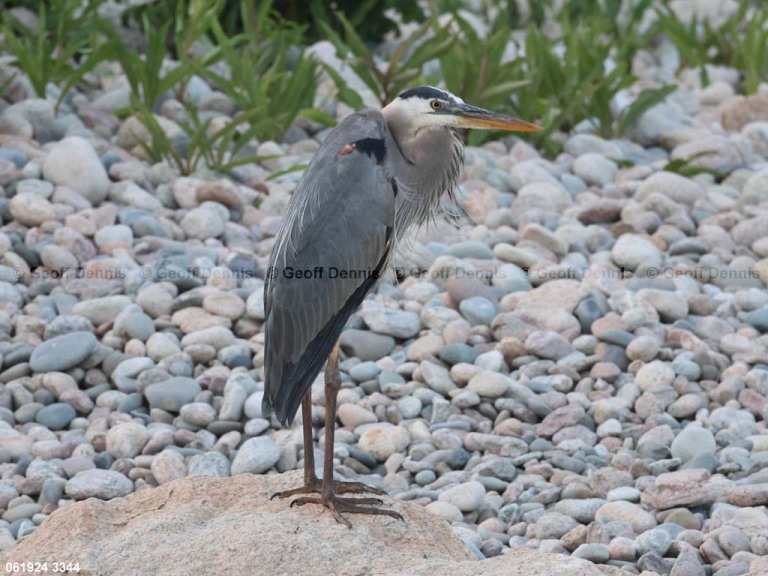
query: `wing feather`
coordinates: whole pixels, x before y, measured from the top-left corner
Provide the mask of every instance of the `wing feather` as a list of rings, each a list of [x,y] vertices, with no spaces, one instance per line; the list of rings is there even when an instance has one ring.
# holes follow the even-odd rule
[[[265,392],[263,406],[265,413],[275,412],[279,420],[285,424],[291,423],[301,401],[322,367],[348,319],[375,284],[379,277],[356,276],[331,278],[331,271],[361,271],[381,269],[386,263],[395,215],[395,196],[379,155],[356,150],[339,154],[349,144],[366,138],[383,142],[384,123],[380,113],[370,111],[349,115],[324,141],[294,192],[275,242],[265,286]],[[308,277],[297,277],[308,272]]]

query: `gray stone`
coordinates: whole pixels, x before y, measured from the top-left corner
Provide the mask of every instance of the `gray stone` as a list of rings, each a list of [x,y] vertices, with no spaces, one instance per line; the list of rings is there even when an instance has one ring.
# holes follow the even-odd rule
[[[94,243],[100,248],[108,248],[115,245],[122,246],[129,249],[133,244],[133,233],[130,227],[124,224],[117,224],[102,227],[97,230],[94,235]]]
[[[381,370],[375,362],[368,361],[366,362],[362,362],[352,367],[349,371],[349,375],[357,382],[362,382],[374,379],[378,376]]]
[[[449,488],[440,494],[437,501],[446,502],[455,506],[463,512],[470,512],[479,508],[483,502],[485,495],[485,488],[480,482],[474,481],[469,481]]]
[[[477,296],[465,299],[459,304],[460,313],[474,326],[480,325],[489,326],[496,314],[496,306],[489,300],[481,296]]]
[[[50,199],[53,194],[54,188],[52,183],[37,179],[25,179],[19,181],[16,186],[16,192],[19,193],[29,192],[37,194],[43,198]]]
[[[269,470],[276,464],[280,457],[280,450],[273,440],[267,437],[256,437],[246,440],[238,450],[231,466],[231,474],[234,475],[245,473],[261,474]]]
[[[674,380],[675,375],[674,371],[670,365],[662,361],[654,361],[642,366],[638,371],[635,377],[635,383],[642,392],[656,392],[663,391],[669,388]]]
[[[240,382],[230,379],[225,386],[224,395],[219,414],[219,420],[228,420],[239,421],[242,415],[244,404],[248,396],[248,392]]]
[[[611,251],[611,255],[614,262],[619,266],[634,272],[641,266],[659,267],[663,259],[660,250],[652,243],[648,240],[639,236],[630,234],[623,234],[616,242]]]
[[[114,296],[107,296],[80,301],[75,304],[72,310],[72,314],[83,316],[92,322],[95,327],[115,319],[122,310],[131,304],[131,299],[123,295],[116,295]]]
[[[569,354],[572,350],[570,342],[557,332],[549,331],[533,331],[525,341],[525,348],[528,353],[545,359],[558,360]]]
[[[556,511],[546,513],[537,520],[534,527],[534,533],[536,537],[542,540],[549,539],[558,539],[578,525],[578,521],[567,515]]]
[[[671,172],[661,171],[653,174],[643,181],[638,188],[635,197],[638,201],[644,200],[652,194],[661,194],[675,202],[691,206],[700,198],[704,196],[704,191],[700,185],[695,181]]]
[[[641,533],[656,527],[657,522],[653,515],[646,511],[637,504],[623,501],[617,501],[615,502],[609,502],[604,505],[596,512],[595,517],[596,521],[609,522],[624,522],[630,525],[637,534]]]
[[[610,553],[607,545],[600,543],[586,543],[578,546],[572,554],[573,557],[583,559],[598,564],[602,564],[606,562],[610,559]]]
[[[22,503],[9,508],[3,514],[1,518],[7,522],[13,523],[24,518],[30,518],[41,511],[43,508],[42,504],[31,502],[33,503]]]
[[[678,541],[677,545],[679,552],[669,576],[705,576],[706,572],[701,562],[699,553],[694,547],[684,542]]]
[[[668,133],[685,130],[692,124],[692,119],[678,103],[665,101],[652,107],[644,112],[630,132],[632,140],[644,146],[657,144],[661,136]]]
[[[68,314],[62,314],[54,318],[51,322],[47,324],[44,335],[46,340],[50,340],[58,336],[72,332],[92,332],[94,327],[92,323],[87,318],[80,316]]]
[[[762,308],[748,312],[742,317],[744,321],[756,329],[761,332],[768,332],[768,306],[761,307]]]
[[[598,153],[590,152],[583,154],[576,158],[573,167],[573,173],[581,178],[589,185],[603,186],[614,181],[618,170],[616,163]]]
[[[116,366],[110,376],[115,383],[121,378],[135,378],[145,371],[154,368],[155,364],[152,359],[142,356],[136,356],[125,359]],[[126,392],[133,392],[135,389],[128,390],[121,388],[118,384],[118,388]]]
[[[458,258],[483,259],[493,259],[493,253],[487,244],[477,241],[462,241],[451,245],[447,253]]]
[[[57,506],[59,501],[63,497],[66,480],[62,478],[49,477],[44,480],[39,499],[39,503],[45,505],[49,504]]]
[[[119,330],[129,338],[137,339],[145,343],[156,331],[154,323],[151,317],[141,311],[129,314],[120,319]]]
[[[672,562],[667,562],[664,558],[652,551],[641,556],[638,560],[637,565],[640,570],[661,574],[666,574],[671,570],[670,566]]]
[[[76,412],[70,404],[64,403],[55,403],[44,407],[37,412],[35,419],[36,422],[44,426],[50,430],[60,430],[65,429],[76,416]]]
[[[679,458],[684,462],[688,462],[698,455],[704,453],[715,453],[717,448],[716,442],[712,432],[707,429],[692,424],[687,426],[676,436],[671,445],[671,455],[675,458]]]
[[[142,450],[150,438],[150,434],[146,427],[136,422],[125,422],[114,426],[106,433],[106,449],[116,458],[132,458],[140,454]]]
[[[593,521],[597,510],[605,504],[605,500],[598,498],[589,498],[581,500],[575,499],[567,499],[559,501],[555,505],[554,510],[570,517],[584,524],[588,524]]]
[[[623,159],[624,155],[620,147],[611,142],[592,134],[575,134],[570,137],[565,144],[564,148],[567,153],[575,157],[588,153],[596,153],[608,158],[615,160]]]
[[[151,384],[145,388],[144,394],[151,407],[173,412],[178,412],[184,404],[190,403],[202,390],[200,386],[195,380],[186,377],[178,376],[164,381]]]
[[[42,98],[30,98],[25,100],[18,102],[6,108],[2,114],[2,118],[20,118],[25,120],[33,130],[34,138],[41,144],[49,142],[53,139],[53,127],[55,114],[53,104],[47,100]]]
[[[185,463],[184,458],[177,450],[167,449],[154,456],[150,468],[153,476],[158,484],[161,485],[187,476],[187,467]]]
[[[364,330],[350,329],[343,331],[340,339],[340,343],[345,355],[356,357],[363,361],[375,361],[387,356],[394,349],[396,341],[393,337]]]
[[[345,402],[339,405],[337,412],[338,417],[344,426],[354,429],[358,426],[363,424],[376,423],[378,420],[375,414],[362,406],[352,403]]]
[[[672,543],[672,538],[668,532],[659,528],[655,528],[639,535],[635,540],[638,556],[641,556],[649,552],[654,552],[660,556],[664,556]]]
[[[7,160],[14,163],[17,168],[22,168],[26,165],[29,160],[27,156],[24,154],[14,150],[0,147],[0,159]]]
[[[524,270],[515,264],[502,264],[496,271],[492,279],[492,284],[504,293],[508,293],[522,291],[529,291],[533,288],[528,276]]]
[[[411,438],[407,430],[403,427],[394,425],[387,423],[381,423],[375,424],[371,423],[366,425],[358,441],[358,447],[362,450],[370,452],[379,462],[384,462],[391,456],[396,453],[403,452],[409,445]]]
[[[224,233],[226,223],[226,219],[222,212],[205,204],[212,204],[207,202],[202,205],[187,212],[181,220],[180,225],[187,237],[204,240],[217,237]]]
[[[725,526],[718,535],[718,542],[722,550],[730,557],[732,557],[739,552],[752,552],[750,537],[739,530],[729,526]]]
[[[192,402],[181,407],[180,414],[181,418],[186,422],[194,426],[205,427],[216,419],[216,410],[209,404],[205,402]]]
[[[256,391],[249,396],[245,401],[243,410],[246,417],[251,419],[256,418],[263,418],[262,403],[264,395],[264,391]]]
[[[108,193],[110,181],[105,169],[94,149],[88,141],[76,136],[70,136],[53,145],[44,159],[42,167],[45,179],[61,186],[67,186],[85,198],[94,205],[105,199]]]
[[[448,371],[443,367],[430,361],[422,361],[419,366],[422,378],[433,391],[446,396],[453,390],[457,388],[453,382]]]
[[[366,325],[375,333],[391,336],[402,339],[407,339],[412,338],[418,334],[421,326],[421,322],[419,316],[414,313],[385,307],[380,304],[368,301],[363,306],[359,313]]]
[[[485,371],[478,374],[472,378],[467,385],[467,390],[475,393],[481,396],[491,398],[495,398],[506,395],[510,391],[511,380],[506,376],[497,372]]]
[[[442,347],[439,353],[440,359],[451,365],[462,363],[472,364],[478,356],[478,351],[473,347],[463,343],[452,343]]]
[[[125,496],[133,492],[133,484],[127,477],[117,471],[95,468],[79,472],[68,481],[65,487],[65,492],[71,499],[82,500],[93,497],[105,500]]]
[[[216,451],[212,451],[200,455],[194,456],[189,460],[188,473],[191,476],[203,476],[226,477],[230,475],[230,462],[228,458],[221,453]]]
[[[646,288],[638,291],[637,295],[655,308],[663,322],[673,322],[684,318],[688,315],[689,309],[687,299],[683,293],[665,290]]]
[[[30,358],[30,368],[36,372],[50,372],[65,371],[78,365],[87,358],[98,342],[96,338],[91,332],[72,332],[45,341],[34,349]]]

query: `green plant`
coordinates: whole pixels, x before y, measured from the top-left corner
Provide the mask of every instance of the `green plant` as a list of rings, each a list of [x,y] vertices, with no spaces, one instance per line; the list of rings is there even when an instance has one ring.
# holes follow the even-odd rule
[[[682,22],[668,4],[662,4],[656,8],[657,13],[656,32],[665,34],[672,41],[681,57],[680,68],[691,67],[698,68],[702,85],[709,84],[708,64],[730,66],[742,71],[744,75],[744,88],[746,93],[755,93],[760,83],[768,74],[768,7],[747,2],[742,2],[734,13],[719,25],[715,25],[707,18],[702,19],[694,15],[687,24]]]
[[[2,97],[15,80],[17,72],[13,71],[9,71],[9,73],[0,74],[0,97]]]
[[[171,22],[167,23],[159,28],[154,28],[145,20],[144,29],[146,48],[143,55],[127,48],[118,32],[107,25],[102,27],[108,40],[102,49],[102,58],[119,62],[129,84],[133,97],[139,100],[149,109],[153,110],[159,106],[162,95],[170,90],[176,89],[179,94],[183,92],[183,86],[194,72],[193,60],[184,58],[174,66],[169,66],[165,59],[166,52],[165,41]]]
[[[753,7],[747,2],[743,2],[735,13],[717,27],[713,26],[709,20],[703,20],[703,45],[708,48],[706,53],[709,58],[709,62],[733,67],[743,72],[745,92],[750,93],[756,92],[760,82],[765,78],[768,73],[768,11],[764,6]]]
[[[454,14],[454,20],[460,32],[454,37],[449,48],[440,58],[441,70],[445,84],[448,90],[474,105],[503,112],[512,112],[514,107],[512,97],[516,91],[531,84],[532,80],[524,77],[524,59],[504,60],[504,55],[508,45],[511,32],[505,23],[498,18],[488,36],[481,38],[470,24],[458,14]],[[469,144],[476,145],[493,137],[493,133],[482,131],[471,131],[468,137]]]
[[[251,33],[228,36],[220,21],[227,1],[176,0],[174,19],[157,28],[151,25],[151,14],[142,14],[146,48],[143,55],[125,49],[121,39],[114,31],[105,30],[109,40],[105,51],[122,64],[132,91],[131,106],[124,112],[133,114],[148,129],[150,140],[141,144],[150,161],[168,161],[184,174],[194,172],[202,162],[209,168],[221,172],[228,172],[236,166],[263,160],[252,153],[255,140],[279,139],[299,115],[327,123],[333,121],[312,108],[316,86],[317,64],[312,60],[301,56],[295,47],[301,40],[301,29],[282,21],[271,12],[269,3],[262,3],[260,8],[245,0],[240,3],[243,20],[249,23]],[[215,88],[227,94],[236,107],[236,114],[225,126],[215,127],[214,118],[200,113],[192,103],[185,102],[188,120],[179,123],[185,137],[177,139],[168,136],[154,114],[163,95],[171,90],[179,101],[184,101],[185,86],[193,74],[198,74]],[[168,41],[180,61],[171,68],[165,59]]]
[[[313,109],[318,73],[318,65],[313,59],[305,57],[297,47],[302,40],[302,29],[280,19],[273,14],[267,1],[257,9],[250,3],[244,0],[242,4],[243,20],[249,23],[251,32],[229,37],[217,21],[212,21],[210,29],[211,47],[205,57],[194,62],[197,72],[219,90],[227,94],[238,107],[258,119],[255,125],[255,135],[262,140],[279,138],[299,115],[326,123],[334,121]],[[223,70],[218,65],[223,65]]]
[[[398,32],[397,21],[390,16],[394,12],[406,22],[425,20],[425,15],[418,2],[411,0],[341,0],[331,3],[326,0],[274,0],[274,8],[284,17],[293,22],[308,26],[305,32],[307,38],[312,41],[319,39],[325,36],[329,27],[337,33],[345,32],[342,23],[335,17],[334,12],[342,13],[357,32],[367,42],[379,44],[386,34]]]
[[[671,172],[687,177],[692,177],[701,174],[708,174],[713,176],[718,182],[722,182],[728,175],[715,169],[702,166],[696,160],[714,153],[706,150],[697,153],[689,157],[671,160],[662,168],[664,171]]]
[[[649,33],[640,33],[635,26],[649,7],[650,2],[641,2],[635,6],[626,19],[622,18],[615,0],[604,0],[585,13],[582,4],[569,3],[557,17],[561,30],[556,38],[550,38],[534,25],[528,27],[525,44],[526,64],[523,72],[532,79],[531,86],[515,93],[514,108],[516,113],[525,118],[538,118],[545,129],[533,138],[553,154],[559,146],[550,136],[556,131],[568,132],[581,121],[590,120],[595,124],[598,133],[606,137],[616,137],[634,124],[644,111],[663,100],[675,88],[667,87],[643,91],[617,120],[613,116],[611,103],[618,92],[631,86],[636,80],[631,71],[631,63],[636,52],[647,42]]]
[[[257,111],[243,112],[232,118],[224,127],[213,129],[213,117],[202,119],[198,111],[193,107],[188,108],[189,118],[187,122],[181,122],[180,126],[188,138],[181,146],[170,138],[165,132],[155,116],[145,107],[140,106],[135,112],[137,117],[147,129],[151,137],[150,142],[141,142],[140,145],[152,162],[166,161],[175,166],[181,174],[188,175],[194,172],[202,161],[209,169],[225,173],[240,165],[258,162],[267,158],[247,154],[246,148],[252,141],[258,125]]]
[[[764,9],[753,18],[748,20],[743,33],[734,32],[733,37],[735,41],[733,65],[744,73],[744,84],[745,92],[750,94],[758,91],[760,83],[768,78],[768,11]]]
[[[340,58],[349,63],[352,69],[382,104],[389,102],[407,87],[415,84],[424,83],[422,68],[426,62],[438,58],[449,49],[453,41],[447,28],[439,28],[434,21],[425,22],[413,33],[399,44],[383,66],[379,66],[379,59],[374,51],[370,50],[351,22],[341,12],[336,15],[344,30],[344,39],[324,22],[322,26],[328,38],[334,45]],[[338,89],[340,98],[353,107],[360,108],[364,105],[362,99],[347,87],[340,75],[330,67],[326,67],[326,71],[333,78]]]
[[[73,74],[73,66],[87,66],[91,68],[96,65],[100,43],[98,9],[104,0],[93,0],[82,5],[76,2],[39,2],[37,15],[38,25],[29,27],[9,11],[4,11],[0,24],[6,48],[15,59],[11,63],[27,76],[36,94],[40,97],[44,97],[48,83],[57,84],[70,80]]]

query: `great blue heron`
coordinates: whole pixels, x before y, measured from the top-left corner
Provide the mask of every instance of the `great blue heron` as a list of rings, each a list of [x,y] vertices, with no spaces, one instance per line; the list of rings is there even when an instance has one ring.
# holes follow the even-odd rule
[[[344,498],[336,494],[367,492],[382,495],[381,491],[360,483],[335,482],[332,477],[337,393],[341,385],[338,366],[338,340],[346,322],[381,277],[399,239],[412,226],[425,222],[439,207],[444,192],[453,198],[463,161],[464,146],[458,129],[471,128],[529,131],[541,130],[537,125],[469,105],[448,92],[431,86],[406,90],[380,111],[368,110],[349,115],[327,136],[309,165],[292,196],[272,251],[265,286],[265,391],[262,408],[266,416],[274,412],[281,423],[289,426],[302,403],[304,450],[304,485],[275,496],[320,493],[295,499],[291,505],[317,503],[326,506],[339,521],[351,526],[341,513],[369,513],[401,517],[396,512],[371,506],[382,502],[377,498]],[[322,483],[316,477],[313,452],[310,388],[326,359],[325,384],[325,451]]]

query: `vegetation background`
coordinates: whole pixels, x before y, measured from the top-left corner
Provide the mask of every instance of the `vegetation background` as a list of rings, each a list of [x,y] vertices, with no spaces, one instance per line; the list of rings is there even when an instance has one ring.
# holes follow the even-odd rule
[[[557,154],[567,134],[574,130],[592,131],[606,138],[624,135],[649,108],[663,101],[676,87],[660,80],[639,82],[632,68],[639,53],[665,38],[672,42],[680,55],[679,69],[696,69],[704,85],[712,65],[736,67],[743,75],[743,93],[753,93],[768,75],[768,8],[762,3],[743,1],[739,10],[727,20],[715,23],[695,18],[683,23],[670,0],[423,0],[362,0],[176,0],[120,2],[97,0],[77,2],[6,0],[0,16],[0,52],[9,66],[0,75],[0,94],[22,73],[39,96],[70,103],[74,93],[98,89],[104,79],[122,72],[131,86],[130,103],[118,114],[136,117],[152,137],[141,145],[149,162],[168,161],[186,175],[203,163],[209,169],[225,173],[238,165],[253,161],[256,143],[281,139],[297,119],[320,125],[334,125],[340,105],[353,109],[390,100],[407,86],[427,84],[441,85],[470,102],[541,123],[546,128],[533,139],[549,155]],[[224,124],[186,98],[188,83],[201,80],[228,96],[236,107],[231,122]],[[168,136],[158,115],[163,102],[171,97],[184,104],[182,135]],[[315,58],[308,46],[330,41],[344,69]],[[477,131],[469,136],[471,144],[479,144],[495,135]],[[331,95],[317,89],[324,82],[334,85]],[[348,80],[350,72],[360,79],[355,88]],[[14,7],[34,11],[35,19]],[[686,165],[668,168],[685,172]]]

